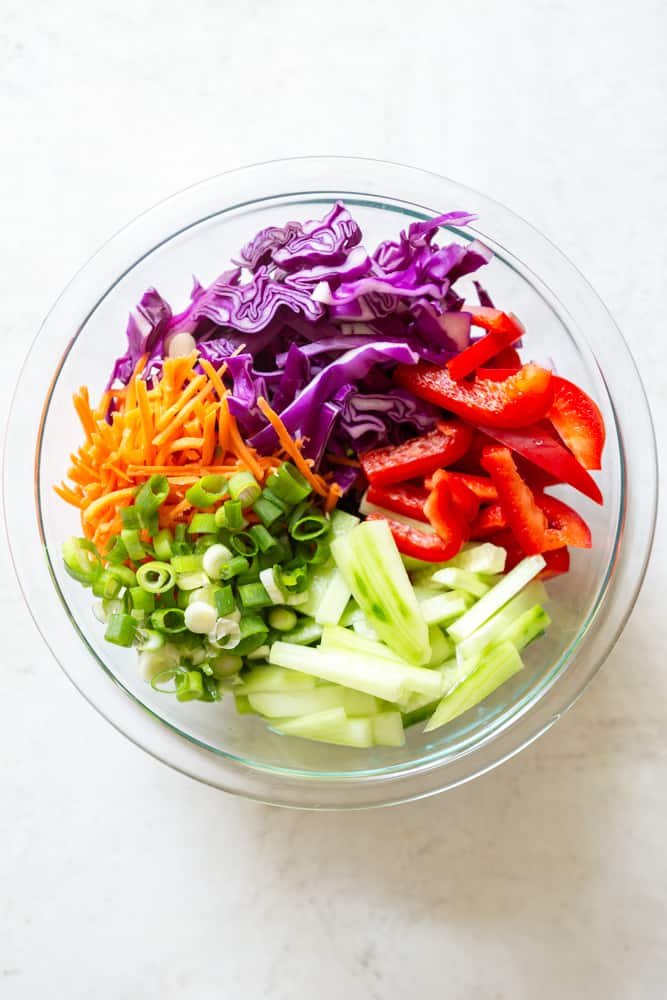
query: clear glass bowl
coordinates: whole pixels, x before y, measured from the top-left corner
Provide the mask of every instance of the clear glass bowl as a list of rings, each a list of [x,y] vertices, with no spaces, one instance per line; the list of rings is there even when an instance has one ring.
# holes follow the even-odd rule
[[[655,447],[649,409],[633,360],[613,320],[586,281],[551,243],[509,210],[470,189],[439,176],[403,166],[362,159],[312,157],[261,164],[226,173],[185,190],[143,214],[112,238],[72,280],[45,320],[22,370],[8,425],[4,480],[6,515],[13,558],[26,601],[43,636],[73,683],[99,712],[140,747],[179,770],[219,788],[270,803],[307,808],[356,808],[405,801],[455,786],[505,760],[545,731],[575,700],[607,657],[629,614],[641,583],[652,541],[657,496]],[[546,637],[528,649],[525,669],[486,701],[446,727],[427,735],[413,726],[403,749],[350,750],[272,735],[258,718],[237,716],[230,697],[218,705],[179,702],[156,693],[137,676],[134,652],[109,646],[91,612],[91,596],[64,573],[59,552],[63,538],[79,532],[78,516],[53,493],[52,484],[61,479],[81,435],[71,402],[72,393],[85,382],[94,398],[102,389],[112,362],[123,346],[127,313],[148,286],[154,285],[176,306],[187,301],[193,272],[205,283],[218,274],[248,237],[264,226],[319,216],[337,198],[342,198],[362,225],[369,246],[411,223],[455,208],[476,212],[479,222],[455,234],[461,239],[481,238],[496,253],[483,278],[496,301],[517,313],[528,328],[527,348],[534,360],[548,361],[591,393],[601,405],[608,431],[603,470],[597,477],[606,501],[602,509],[578,495],[575,503],[593,528],[593,551],[573,553],[571,573],[550,583],[553,624]]]

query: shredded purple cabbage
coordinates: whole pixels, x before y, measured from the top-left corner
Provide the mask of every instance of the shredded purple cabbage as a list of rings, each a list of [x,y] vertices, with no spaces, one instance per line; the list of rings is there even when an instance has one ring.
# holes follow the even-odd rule
[[[115,362],[108,386],[127,383],[140,356],[149,354],[144,377],[150,380],[159,374],[174,333],[190,333],[200,354],[218,368],[225,360],[230,409],[250,444],[260,451],[273,450],[278,440],[256,403],[264,395],[292,434],[304,439],[304,452],[322,471],[332,471],[342,490],[349,489],[357,475],[345,465],[327,464],[326,454],[347,455],[390,442],[396,443],[433,426],[435,415],[433,408],[392,384],[390,374],[396,363],[411,364],[423,359],[440,365],[470,344],[470,316],[460,310],[465,298],[453,287],[461,277],[475,272],[492,258],[490,250],[477,240],[436,243],[439,227],[464,228],[476,217],[460,211],[413,223],[395,240],[384,241],[370,254],[363,245],[361,229],[342,202],[335,203],[322,219],[265,228],[242,248],[234,265],[206,287],[195,279],[188,306],[177,315],[154,288],[148,290],[128,318],[126,353]],[[492,301],[479,283],[475,282],[481,305]]]

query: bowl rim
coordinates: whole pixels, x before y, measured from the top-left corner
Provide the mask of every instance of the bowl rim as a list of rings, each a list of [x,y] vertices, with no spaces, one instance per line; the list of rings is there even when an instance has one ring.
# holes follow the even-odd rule
[[[379,160],[344,156],[324,157],[314,156],[273,160],[236,168],[190,185],[142,212],[108,239],[74,275],[46,316],[30,348],[15,388],[5,432],[5,456],[3,481],[5,521],[11,555],[21,591],[39,631],[71,681],[101,715],[137,745],[169,765],[208,784],[261,801],[308,808],[361,808],[423,797],[457,785],[500,764],[533,741],[573,705],[606,659],[631,613],[647,567],[654,530],[657,504],[657,464],[655,439],[647,399],[631,354],[610,314],[581,273],[546,237],[524,220],[494,200],[452,180],[418,168]],[[309,177],[317,166],[338,194],[343,194],[336,182],[337,175],[348,171],[351,177],[373,169],[399,183],[409,177],[412,183],[428,178],[437,186],[453,188],[504,217],[548,251],[584,291],[607,328],[616,334],[633,382],[635,407],[639,398],[646,448],[646,472],[655,484],[642,525],[637,524],[633,505],[621,504],[620,527],[642,536],[640,558],[630,579],[611,576],[600,588],[597,601],[586,623],[561,661],[571,666],[582,647],[599,626],[598,615],[606,600],[623,585],[626,593],[615,601],[614,627],[600,643],[592,665],[573,681],[574,670],[554,672],[553,680],[525,710],[514,714],[506,728],[480,741],[459,757],[419,762],[389,774],[352,772],[347,775],[291,773],[261,766],[249,782],[248,763],[220,752],[215,757],[224,763],[222,775],[213,775],[195,756],[212,752],[195,744],[193,753],[181,753],[188,735],[172,729],[169,736],[180,744],[175,750],[157,736],[147,742],[144,728],[148,716],[137,701],[138,718],[123,710],[101,706],[97,685],[83,683],[72,668],[67,669],[44,627],[34,594],[29,596],[16,540],[16,506],[9,492],[10,434],[17,421],[17,406],[21,385],[29,378],[38,344],[48,332],[54,315],[67,310],[69,302],[91,270],[105,271],[110,254],[117,281],[141,260],[131,254],[132,262],[118,274],[118,248],[126,265],[125,244],[135,238],[142,222],[164,209],[187,201],[189,195],[197,192],[205,196],[231,178],[254,190],[258,181],[265,184],[264,174],[270,172],[274,184],[277,171],[287,179],[294,173]],[[77,334],[91,316],[88,312],[63,350],[51,378],[39,422],[34,474],[36,491],[41,434],[53,388]],[[474,755],[478,761],[472,769],[464,768],[441,782],[436,776],[464,759],[469,763]],[[624,467],[623,430],[610,392]],[[290,190],[269,194],[263,189],[258,198],[286,197]],[[152,723],[166,733],[169,724],[153,714]],[[110,686],[129,704],[128,691],[116,684]],[[243,774],[227,774],[228,766],[246,768]],[[105,288],[103,298],[111,291],[115,282]],[[372,795],[363,794],[369,791],[369,782],[375,787]],[[299,194],[320,192],[307,188]],[[393,204],[403,200],[392,195]],[[35,496],[39,517],[39,494]],[[626,544],[622,537],[616,547]],[[95,307],[101,299],[95,294]],[[429,215],[434,209],[424,206]],[[90,284],[99,287],[99,279]],[[569,677],[567,685],[559,683]]]

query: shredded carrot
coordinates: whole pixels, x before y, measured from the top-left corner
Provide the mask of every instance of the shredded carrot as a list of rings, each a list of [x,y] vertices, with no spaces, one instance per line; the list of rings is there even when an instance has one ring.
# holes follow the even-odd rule
[[[278,414],[272,409],[263,397],[259,397],[257,402],[259,407],[273,427],[283,450],[290,456],[301,473],[310,484],[314,491],[323,497],[327,496],[328,488],[322,477],[313,472],[308,462],[303,456],[295,442],[289,434]]]
[[[327,461],[331,464],[354,468],[361,468],[361,463],[357,460],[342,456],[327,453],[326,456]]]
[[[223,377],[227,365],[216,368],[193,352],[190,356],[165,359],[161,375],[149,383],[142,377],[148,357],[141,357],[125,389],[104,392],[96,409],[92,407],[85,386],[74,395],[74,402],[86,439],[71,460],[68,481],[53,487],[60,497],[80,510],[84,533],[104,551],[113,535],[121,529],[120,511],[132,502],[138,488],[153,474],[167,477],[170,489],[168,500],[160,510],[160,525],[170,527],[187,521],[194,506],[186,499],[186,491],[205,474],[230,475],[248,469],[260,484],[288,455],[318,495],[324,498],[327,512],[334,507],[340,495],[339,487],[313,471],[311,462],[301,454],[302,441],[293,439],[278,416],[263,398],[257,402],[277,433],[280,447],[271,455],[261,456],[244,441],[235,418],[230,412]]]

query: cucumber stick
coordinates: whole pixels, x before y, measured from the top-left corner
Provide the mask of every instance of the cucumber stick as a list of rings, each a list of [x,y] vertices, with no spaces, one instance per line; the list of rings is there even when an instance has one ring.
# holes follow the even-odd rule
[[[509,641],[520,651],[521,651],[530,643],[545,632],[551,620],[545,610],[539,605],[535,605],[517,618],[503,633],[500,640],[502,642]]]
[[[386,644],[408,662],[418,666],[428,661],[430,654],[427,625],[421,612],[409,579],[386,521],[370,521],[359,525],[332,543],[332,554],[355,599],[364,612],[370,624]]]
[[[320,685],[309,690],[278,692],[269,692],[249,694],[248,699],[252,708],[258,713],[269,718],[294,717],[311,714],[333,708],[343,708],[348,717],[363,716],[372,716],[379,713],[380,703],[372,696],[335,685]]]
[[[506,557],[506,549],[488,542],[466,547],[453,558],[448,565],[459,568],[468,572],[493,575],[504,572]]]
[[[424,732],[429,732],[451,721],[479,703],[522,668],[523,664],[520,655],[515,646],[508,642],[503,642],[491,650],[483,657],[475,671],[441,700],[425,728]]]
[[[271,648],[270,657],[271,664],[308,673],[325,680],[396,703],[408,692],[417,691],[435,698],[442,694],[441,679],[437,672],[360,653],[341,653],[336,651],[296,646],[283,642],[275,642]]]
[[[362,748],[373,746],[373,731],[371,719],[366,718],[348,719],[342,707],[338,707],[294,718],[279,719],[271,722],[272,728],[281,733],[317,741]]]
[[[545,560],[540,554],[525,558],[518,564],[480,599],[463,615],[448,627],[448,633],[457,643],[466,638],[498,611],[534,578],[545,567]]]
[[[460,590],[470,594],[476,598],[482,597],[489,589],[489,585],[480,579],[480,575],[469,571],[454,567],[450,567],[441,570],[434,573],[432,579],[434,583],[440,584],[452,590]]]
[[[462,661],[478,659],[487,647],[504,638],[504,633],[524,612],[546,600],[546,591],[541,581],[533,581],[524,588],[501,609],[470,635],[457,645],[456,650],[457,658]]]
[[[339,569],[335,567],[329,578],[314,616],[317,623],[321,625],[337,625],[348,604],[351,594],[350,588]]]
[[[241,683],[234,687],[234,692],[244,696],[257,693],[272,692],[288,692],[307,690],[314,688],[317,682],[314,676],[294,670],[288,670],[275,666],[264,665],[254,667],[241,675]]]
[[[288,735],[345,746],[360,747],[382,746],[399,747],[403,745],[405,740],[401,715],[396,711],[389,711],[370,717],[348,718],[342,708],[335,708],[296,718],[277,719],[271,721],[271,727],[278,732]]]
[[[445,593],[435,594],[418,603],[425,620],[429,626],[449,621],[464,614],[472,602],[470,595],[460,591],[452,591]]]

